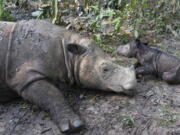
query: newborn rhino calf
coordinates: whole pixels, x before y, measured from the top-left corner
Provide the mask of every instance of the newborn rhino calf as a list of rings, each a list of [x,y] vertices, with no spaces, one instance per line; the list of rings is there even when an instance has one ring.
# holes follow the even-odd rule
[[[153,74],[160,77],[164,80],[169,83],[176,84],[180,83],[180,59],[172,55],[161,51],[157,49],[151,48],[145,43],[140,42],[140,40],[135,40],[123,46],[119,46],[117,50],[117,52],[120,56],[121,55],[128,57],[133,57],[137,58],[138,62],[136,63],[134,67],[135,67],[136,74],[144,74],[142,75],[149,74]]]
[[[43,109],[49,111],[53,119],[57,124],[61,131],[67,133],[79,130],[83,125],[83,123],[79,116],[73,112],[64,99],[63,95],[61,94],[61,90],[65,85],[77,85],[84,88],[90,88],[102,90],[126,93],[128,95],[132,95],[137,82],[136,81],[135,73],[134,69],[123,67],[110,61],[109,57],[100,50],[94,42],[77,34],[70,32],[63,28],[52,24],[48,22],[39,20],[31,20],[29,21],[21,21],[16,23],[4,22],[0,22],[0,36],[1,40],[0,45],[0,101],[5,102],[16,97],[17,95],[39,106]]]

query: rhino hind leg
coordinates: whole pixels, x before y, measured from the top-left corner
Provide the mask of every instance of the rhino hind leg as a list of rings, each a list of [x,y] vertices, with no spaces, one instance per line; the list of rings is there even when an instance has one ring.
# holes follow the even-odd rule
[[[66,133],[75,132],[79,130],[83,127],[83,123],[79,116],[75,114],[67,104],[60,90],[53,85],[44,80],[40,80],[33,83],[26,88],[22,91],[21,95],[24,99],[29,101],[37,105],[41,108],[45,110],[49,111],[51,116],[54,121],[58,126],[60,128],[61,132]]]
[[[135,68],[136,74],[137,75],[144,75],[153,74],[154,72],[154,70],[151,65],[142,66],[136,65],[134,65],[138,67]]]
[[[180,83],[180,66],[178,66],[178,67],[168,72],[164,72],[162,76],[162,79],[166,81],[168,83],[172,84],[176,84]]]

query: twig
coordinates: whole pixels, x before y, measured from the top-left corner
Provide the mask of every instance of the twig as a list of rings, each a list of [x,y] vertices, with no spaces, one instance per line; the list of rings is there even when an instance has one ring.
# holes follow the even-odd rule
[[[49,128],[44,130],[40,133],[43,134],[51,130],[53,128]]]

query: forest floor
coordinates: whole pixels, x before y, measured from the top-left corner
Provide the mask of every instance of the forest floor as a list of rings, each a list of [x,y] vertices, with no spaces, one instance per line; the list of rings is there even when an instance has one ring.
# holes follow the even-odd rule
[[[138,83],[136,95],[132,97],[128,97],[124,95],[113,93],[91,90],[84,90],[80,89],[72,90],[67,91],[65,94],[74,110],[79,113],[82,118],[85,122],[86,127],[81,133],[73,134],[74,135],[143,135],[180,135],[180,85],[169,85],[161,80],[150,76],[146,76]],[[0,135],[63,135],[59,131],[57,127],[50,118],[48,113],[42,111],[36,106],[19,99],[19,100],[11,102],[6,104],[0,105]],[[161,38],[161,43],[155,46],[165,51],[167,51],[179,56],[178,53],[180,49],[180,40],[175,39],[171,36],[166,35]],[[128,65],[132,64],[133,60],[122,57],[116,57],[118,62],[123,65]],[[20,18],[26,19],[23,14]],[[17,16],[21,16],[20,14]]]

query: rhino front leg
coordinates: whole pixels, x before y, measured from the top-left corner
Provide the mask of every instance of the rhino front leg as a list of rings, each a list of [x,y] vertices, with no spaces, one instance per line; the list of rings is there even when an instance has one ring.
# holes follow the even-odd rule
[[[148,66],[140,66],[136,68],[135,69],[137,75],[142,74],[140,75],[144,75],[153,74],[153,70],[154,71],[152,67],[150,65]]]
[[[25,89],[23,91],[21,94],[21,95],[24,99],[34,103],[35,104],[36,104],[43,109],[44,109],[50,112],[51,115],[53,120],[56,122],[59,127],[61,131],[61,132],[65,133],[74,132],[79,130],[83,127],[83,123],[80,119],[78,115],[74,114],[74,113],[68,105],[65,100],[62,94],[59,89],[58,89],[53,85],[44,80],[40,80],[35,82],[30,85]]]

